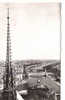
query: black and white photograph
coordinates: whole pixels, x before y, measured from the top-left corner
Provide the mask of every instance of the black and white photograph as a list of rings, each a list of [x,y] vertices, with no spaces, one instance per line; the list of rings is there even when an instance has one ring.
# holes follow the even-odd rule
[[[42,2],[37,3],[33,2],[34,3],[0,3],[0,100],[60,100],[61,95],[60,91],[61,85],[61,42],[61,3],[52,3],[54,2],[46,3],[40,3]]]

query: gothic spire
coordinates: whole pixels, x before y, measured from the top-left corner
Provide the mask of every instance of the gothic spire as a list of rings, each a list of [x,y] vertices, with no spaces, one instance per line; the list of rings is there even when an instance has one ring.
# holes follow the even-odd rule
[[[3,100],[16,100],[16,91],[14,85],[13,73],[12,69],[11,60],[11,45],[10,41],[11,43],[10,38],[10,28],[9,17],[10,19],[9,14],[9,8],[7,8],[7,12],[8,10],[7,15],[7,51],[6,58],[5,71],[4,81],[4,85],[3,94],[2,93],[3,97]]]

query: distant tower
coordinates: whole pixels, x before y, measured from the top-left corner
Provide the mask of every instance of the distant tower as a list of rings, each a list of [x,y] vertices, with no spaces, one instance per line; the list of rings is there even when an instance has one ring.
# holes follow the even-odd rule
[[[22,86],[23,88],[21,89],[27,90],[29,86],[28,85],[27,78],[28,80],[28,75],[26,71],[25,65],[23,65],[23,69],[22,78]]]
[[[11,43],[10,38],[10,31],[9,18],[9,8],[6,10],[8,10],[7,21],[7,50],[6,59],[5,70],[4,83],[4,87],[2,95],[3,99],[4,100],[16,100],[16,92],[14,84],[13,75],[11,63],[11,46],[10,41]]]
[[[24,80],[28,79],[28,75],[26,71],[25,65],[23,65],[23,71],[22,75],[23,79]]]

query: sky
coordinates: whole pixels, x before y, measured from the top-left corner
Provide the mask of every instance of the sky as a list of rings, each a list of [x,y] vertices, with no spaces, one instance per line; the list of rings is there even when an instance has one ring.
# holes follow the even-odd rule
[[[22,3],[18,4],[15,3],[11,4],[0,4],[0,60],[6,60],[6,44],[7,28],[7,7],[9,7],[10,13],[10,25],[11,41],[11,50],[12,60],[20,60],[37,59],[45,60],[52,59],[60,59],[60,4],[58,3]]]

